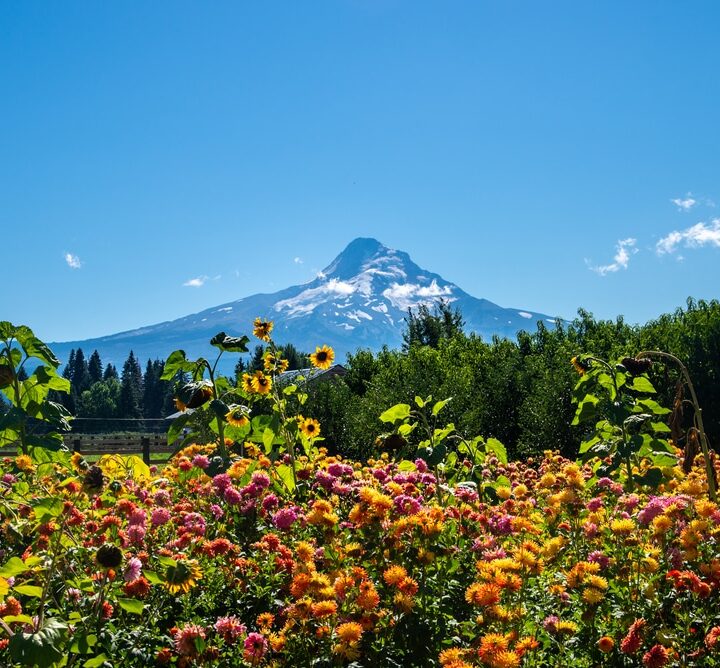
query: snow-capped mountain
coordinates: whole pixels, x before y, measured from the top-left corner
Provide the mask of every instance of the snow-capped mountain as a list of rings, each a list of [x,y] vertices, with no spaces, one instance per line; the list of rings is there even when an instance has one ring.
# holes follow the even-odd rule
[[[311,282],[270,294],[255,294],[175,320],[96,339],[50,344],[57,356],[65,362],[71,348],[82,348],[87,355],[97,348],[103,361],[121,365],[131,348],[141,360],[163,358],[176,349],[184,349],[189,357],[213,355],[208,340],[220,330],[230,335],[251,334],[253,318],[263,317],[274,321],[273,338],[279,343],[291,342],[302,351],[313,351],[316,345],[328,344],[336,350],[338,361],[343,361],[346,353],[362,348],[400,347],[408,309],[424,304],[431,305],[441,298],[459,308],[465,321],[466,331],[473,331],[486,338],[495,335],[513,337],[519,330],[534,330],[536,321],[543,320],[549,327],[555,323],[555,318],[526,310],[503,308],[487,300],[473,297],[439,275],[422,269],[412,261],[407,253],[387,248],[375,239],[359,238],[351,242],[341,254]]]

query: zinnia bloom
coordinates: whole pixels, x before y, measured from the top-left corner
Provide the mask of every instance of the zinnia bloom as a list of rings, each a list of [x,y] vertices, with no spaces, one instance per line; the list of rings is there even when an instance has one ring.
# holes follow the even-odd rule
[[[268,649],[268,644],[263,635],[255,632],[248,634],[244,642],[244,649],[243,658],[247,661],[254,665],[258,664],[262,660]]]
[[[176,632],[174,636],[174,642],[177,653],[181,655],[192,656],[196,656],[197,652],[196,639],[205,639],[206,633],[204,628],[195,624],[187,624]]]
[[[647,668],[662,668],[667,664],[668,658],[668,652],[666,648],[660,644],[656,644],[643,655],[643,665]]]
[[[358,642],[362,634],[363,630],[362,626],[356,622],[347,622],[339,625],[336,629],[336,635],[343,643],[354,643]]]
[[[256,318],[254,322],[254,326],[253,333],[256,337],[264,341],[269,342],[270,340],[270,334],[275,324],[271,321],[264,321],[260,318]]]
[[[598,641],[598,647],[602,653],[610,653],[613,649],[615,645],[614,641],[611,637],[607,636],[602,636]]]
[[[316,367],[320,369],[328,369],[333,363],[335,355],[333,349],[326,345],[321,346],[323,347],[317,347],[316,352],[311,354],[310,357],[311,363]]]

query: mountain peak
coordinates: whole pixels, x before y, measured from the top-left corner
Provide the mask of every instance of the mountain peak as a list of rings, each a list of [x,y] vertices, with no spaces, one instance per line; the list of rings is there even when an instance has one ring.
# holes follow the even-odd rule
[[[323,270],[323,275],[329,277],[331,276],[340,279],[346,279],[356,275],[361,271],[363,266],[369,261],[392,251],[374,238],[367,238],[359,237],[350,242],[346,247],[333,261],[330,265]]]

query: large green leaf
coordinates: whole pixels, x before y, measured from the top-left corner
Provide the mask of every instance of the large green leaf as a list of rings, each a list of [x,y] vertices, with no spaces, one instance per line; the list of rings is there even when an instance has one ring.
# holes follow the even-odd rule
[[[599,398],[591,394],[586,394],[578,405],[574,418],[571,424],[576,426],[580,423],[596,417],[598,410]]]
[[[0,577],[7,578],[16,576],[28,570],[27,564],[17,557],[11,557],[0,569]]]
[[[181,350],[177,350],[172,352],[165,362],[163,373],[160,378],[163,380],[170,380],[179,372],[191,372],[195,369],[196,363],[187,359],[185,351]]]
[[[393,424],[397,424],[410,417],[411,408],[409,404],[400,403],[393,406],[382,413],[379,419],[384,422]]]
[[[118,598],[117,601],[120,607],[124,610],[132,614],[141,615],[145,607],[142,601],[136,599],[124,598]]]
[[[26,666],[49,666],[62,658],[68,630],[66,625],[58,619],[47,618],[42,627],[33,633],[25,633],[18,631],[11,637],[8,649],[11,657],[14,661]]]
[[[627,386],[634,390],[639,392],[651,394],[655,394],[656,390],[652,384],[646,377],[642,376],[638,376],[633,379],[631,384]]]
[[[60,363],[47,345],[37,338],[29,327],[25,326],[17,326],[15,330],[14,336],[29,357],[33,357],[49,364],[56,369]]]
[[[240,337],[229,336],[224,332],[220,332],[211,339],[210,343],[221,350],[231,352],[248,352],[247,344],[249,341],[249,337],[244,335]]]
[[[507,451],[504,445],[497,439],[493,438],[488,438],[485,444],[486,453],[487,451],[495,455],[502,464],[506,465],[508,461]]]
[[[663,415],[671,413],[671,410],[666,408],[662,406],[652,399],[643,399],[638,402],[638,405],[643,407],[650,412],[655,415]]]

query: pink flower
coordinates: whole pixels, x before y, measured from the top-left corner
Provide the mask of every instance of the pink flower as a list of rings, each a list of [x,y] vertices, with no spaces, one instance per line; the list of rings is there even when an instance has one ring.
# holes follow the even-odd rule
[[[210,464],[209,458],[206,455],[198,454],[192,459],[192,464],[193,466],[203,470],[208,468]]]
[[[166,524],[170,520],[171,516],[170,512],[165,508],[156,508],[156,509],[152,511],[151,518],[151,522],[152,526],[160,526]]]
[[[142,570],[142,564],[141,560],[136,557],[132,557],[134,558],[129,559],[125,570],[123,576],[126,582],[134,581],[140,577]]]
[[[175,649],[179,655],[196,656],[197,652],[196,639],[205,639],[206,633],[203,627],[193,624],[187,624],[176,632],[174,638]]]
[[[273,514],[272,518],[273,524],[279,529],[284,530],[288,530],[297,519],[298,515],[295,508],[283,508]]]
[[[131,543],[138,545],[143,543],[146,533],[146,531],[144,527],[140,525],[131,525],[128,529],[127,534],[129,539]]]
[[[214,626],[215,631],[222,636],[226,643],[231,643],[234,641],[240,636],[246,633],[246,626],[239,621],[235,616],[219,617]]]
[[[243,658],[247,661],[252,663],[253,665],[261,661],[268,649],[268,644],[263,635],[255,632],[248,634],[244,642],[244,651]]]

